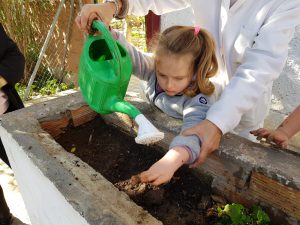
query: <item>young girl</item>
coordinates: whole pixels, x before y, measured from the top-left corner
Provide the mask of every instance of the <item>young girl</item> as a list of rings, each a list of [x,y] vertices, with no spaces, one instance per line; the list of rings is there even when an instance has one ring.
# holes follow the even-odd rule
[[[217,98],[213,95],[215,87],[209,79],[216,74],[218,67],[215,51],[215,45],[212,37],[207,31],[198,27],[182,26],[174,26],[165,30],[159,37],[154,56],[140,52],[136,48],[129,44],[121,34],[117,33],[113,34],[116,38],[128,51],[131,57],[133,65],[133,74],[137,75],[140,79],[147,81],[145,91],[147,99],[165,113],[173,117],[183,119],[182,131],[193,126],[201,121],[205,119],[207,111],[211,104],[215,102]],[[146,171],[142,172],[140,177],[142,182],[148,182],[157,185],[167,182],[171,179],[175,171],[185,163],[191,164],[199,155],[201,142],[197,136],[187,136],[177,135],[171,143],[168,152],[157,162]]]

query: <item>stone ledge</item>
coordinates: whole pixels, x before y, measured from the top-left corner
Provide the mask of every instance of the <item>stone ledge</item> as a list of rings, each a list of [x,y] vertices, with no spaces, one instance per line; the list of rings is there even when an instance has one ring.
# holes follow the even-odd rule
[[[248,206],[255,204],[261,204],[266,207],[269,214],[280,224],[294,224],[296,220],[300,220],[300,154],[292,151],[283,150],[270,146],[266,146],[252,142],[246,139],[233,134],[226,134],[222,139],[219,150],[210,156],[205,164],[196,170],[202,173],[209,174],[213,176],[212,186],[217,193],[222,195],[231,201],[235,202],[239,202]],[[181,122],[175,119],[169,117],[162,113],[157,109],[135,98],[127,97],[128,101],[139,108],[143,112],[146,117],[150,118],[157,127],[165,132],[166,138],[158,144],[166,150],[170,142],[178,132]],[[112,114],[104,117],[108,121],[123,129],[131,120],[126,115],[118,114]],[[283,216],[287,218],[282,220]],[[128,125],[129,129],[132,126]]]
[[[205,164],[195,172],[210,174],[213,178],[212,185],[215,191],[224,196],[229,200],[235,202],[239,202],[249,206],[255,203],[261,204],[265,207],[276,222],[275,224],[296,224],[300,217],[300,158],[299,154],[289,152],[254,143],[232,134],[226,134],[222,140],[219,151],[211,155]],[[54,136],[59,134],[65,126],[71,122],[76,126],[84,123],[92,119],[96,115],[86,105],[82,98],[80,93],[76,93],[55,100],[39,104],[11,113],[2,116],[2,126],[0,131],[2,137],[3,132],[8,139],[13,137],[17,141],[21,140],[31,146],[29,137],[33,139],[41,139],[41,134],[44,138],[44,144],[43,148],[48,149],[48,154],[60,158],[61,163],[70,165],[65,167],[66,171],[73,171],[72,167],[72,163],[64,163],[69,156],[63,156],[64,160],[61,159],[61,147],[57,147],[52,138],[39,127],[38,120],[44,129]],[[138,107],[157,127],[165,132],[166,138],[158,143],[166,152],[170,142],[179,130],[181,123],[180,121],[169,117],[158,110],[137,98],[133,97],[127,97],[127,100]],[[135,135],[135,128],[133,128],[132,120],[126,115],[117,113],[103,116],[106,121],[125,130],[132,135]],[[29,156],[35,158],[36,165],[49,173],[48,169],[58,163],[49,166],[46,160],[36,156],[32,148],[22,146]],[[46,139],[49,143],[45,144]],[[70,180],[71,183],[77,182]],[[62,181],[60,179],[57,184]],[[21,133],[15,131],[22,131]],[[27,135],[21,134],[23,132]]]
[[[79,125],[92,119],[96,114],[87,108],[86,104],[81,97],[80,93],[70,95],[34,105],[2,116],[1,120],[0,133],[21,192],[32,224],[40,224],[47,225],[54,224],[77,225],[94,225],[105,224],[128,225],[138,224],[141,225],[160,225],[163,224],[128,198],[127,195],[116,188],[102,176],[76,156],[64,150],[49,134],[58,135],[67,126],[71,123]]]

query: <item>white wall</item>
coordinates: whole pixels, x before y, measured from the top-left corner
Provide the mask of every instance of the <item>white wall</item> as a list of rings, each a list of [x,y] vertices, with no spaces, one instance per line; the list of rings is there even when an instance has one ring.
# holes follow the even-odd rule
[[[265,126],[269,128],[273,128],[279,125],[280,123],[285,117],[288,114],[300,104],[300,37],[300,25],[296,29],[295,36],[290,43],[289,48],[289,56],[285,67],[279,78],[274,82],[272,98],[272,104],[270,113],[269,117],[265,120]],[[161,29],[163,30],[168,27],[176,24],[183,25],[193,25],[194,21],[190,19],[194,17],[192,15],[192,11],[190,8],[175,12],[166,14],[161,17]],[[300,151],[300,134],[298,134],[290,143],[294,146]]]
[[[71,206],[62,194],[57,189],[51,181],[33,162],[29,155],[26,154],[22,146],[19,145],[13,138],[11,134],[8,134],[6,130],[0,126],[1,139],[4,145],[11,165],[18,183],[19,188],[25,203],[30,219],[32,225],[88,225],[84,218]]]

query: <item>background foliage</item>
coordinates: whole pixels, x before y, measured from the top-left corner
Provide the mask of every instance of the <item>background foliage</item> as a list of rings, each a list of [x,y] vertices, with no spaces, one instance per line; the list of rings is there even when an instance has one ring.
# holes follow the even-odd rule
[[[24,78],[17,87],[20,95],[24,94],[26,87],[39,57],[40,52],[61,1],[59,0],[9,0],[5,1],[0,1],[0,21],[9,35],[18,45],[25,57],[26,63]],[[67,60],[67,56],[69,48],[69,41],[67,35],[71,39],[74,32],[68,30],[68,21],[71,16],[71,6],[74,10],[75,16],[79,10],[78,4],[71,5],[71,0],[66,0],[64,6],[49,42],[49,45],[43,57],[35,79],[32,86],[31,95],[39,95],[52,94],[57,91],[73,88],[74,84],[70,81],[78,79],[70,76],[77,76],[77,72],[68,70]],[[127,17],[126,20],[118,21],[113,21],[113,27],[122,31],[127,38],[135,45],[142,50],[146,50],[145,39],[145,21],[144,17]],[[73,24],[75,18],[71,18],[73,29],[77,29]]]

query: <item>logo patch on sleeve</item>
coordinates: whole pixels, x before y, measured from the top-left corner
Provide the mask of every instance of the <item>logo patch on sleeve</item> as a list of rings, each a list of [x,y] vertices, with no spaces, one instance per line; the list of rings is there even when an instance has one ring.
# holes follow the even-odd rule
[[[199,102],[202,104],[207,104],[207,101],[205,97],[201,96],[199,99]]]

